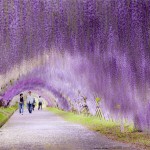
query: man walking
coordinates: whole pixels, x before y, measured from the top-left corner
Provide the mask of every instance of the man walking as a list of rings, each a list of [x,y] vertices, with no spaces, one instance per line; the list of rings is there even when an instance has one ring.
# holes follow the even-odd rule
[[[30,94],[27,96],[27,105],[29,113],[32,113],[33,105],[33,98],[31,94],[31,91],[27,92]]]

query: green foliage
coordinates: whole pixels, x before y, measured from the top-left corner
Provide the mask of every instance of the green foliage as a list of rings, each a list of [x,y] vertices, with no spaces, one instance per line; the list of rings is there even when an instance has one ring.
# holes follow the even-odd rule
[[[100,97],[96,97],[95,99],[97,103],[101,101],[101,98]]]
[[[5,107],[0,107],[0,127],[6,122],[15,111],[17,109],[17,105],[13,105],[15,106],[4,108]]]

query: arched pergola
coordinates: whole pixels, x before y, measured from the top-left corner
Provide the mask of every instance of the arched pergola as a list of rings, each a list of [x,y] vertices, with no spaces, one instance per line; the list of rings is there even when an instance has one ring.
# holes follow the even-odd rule
[[[146,0],[140,1],[136,1],[116,0],[112,1],[104,0],[60,0],[54,1],[42,0],[5,0],[0,2],[0,20],[1,24],[0,29],[0,61],[1,97],[7,101],[20,92],[26,90],[32,89],[40,91],[44,89],[52,93],[58,98],[62,108],[70,109],[68,102],[63,95],[69,98],[72,103],[79,100],[83,97],[87,97],[87,104],[91,113],[94,114],[96,109],[96,104],[95,97],[101,98],[101,102],[100,106],[104,114],[107,113],[117,117],[118,111],[121,116],[133,121],[137,124],[141,124],[143,129],[148,126],[150,101],[149,102],[150,76],[150,47],[149,38],[150,34],[149,29],[150,11],[149,4]],[[11,85],[7,86],[11,81],[15,82]]]

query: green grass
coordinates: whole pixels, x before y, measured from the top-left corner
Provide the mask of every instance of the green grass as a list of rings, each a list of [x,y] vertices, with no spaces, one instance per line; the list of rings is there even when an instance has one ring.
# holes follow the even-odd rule
[[[4,108],[5,107],[0,107],[0,127],[2,127],[7,120],[8,120],[18,107],[16,106],[18,105],[13,105],[15,106]]]
[[[100,120],[99,118],[92,116],[86,116],[82,114],[81,115],[75,114],[71,112],[67,112],[60,110],[56,108],[46,108],[50,111],[64,118],[65,120],[70,121],[74,123],[82,124],[83,125],[90,129],[105,135],[110,138],[113,139],[127,143],[130,143],[135,144],[138,146],[147,150],[150,150],[150,135],[147,134],[142,132],[138,132],[134,130],[134,126],[133,125],[129,125],[131,126],[125,124],[124,128],[125,130],[125,132],[123,133],[121,133],[120,128],[120,124],[112,121],[111,120],[107,121],[103,119]]]

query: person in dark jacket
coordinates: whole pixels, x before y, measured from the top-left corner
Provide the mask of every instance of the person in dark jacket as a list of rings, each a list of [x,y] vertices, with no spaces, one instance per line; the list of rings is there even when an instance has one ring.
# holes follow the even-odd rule
[[[38,110],[42,109],[40,110],[42,110],[43,99],[42,99],[40,95],[39,97]]]
[[[19,110],[20,114],[22,114],[23,116],[24,106],[24,100],[22,92],[20,95],[19,106]]]
[[[35,98],[33,98],[33,112],[36,104]]]

